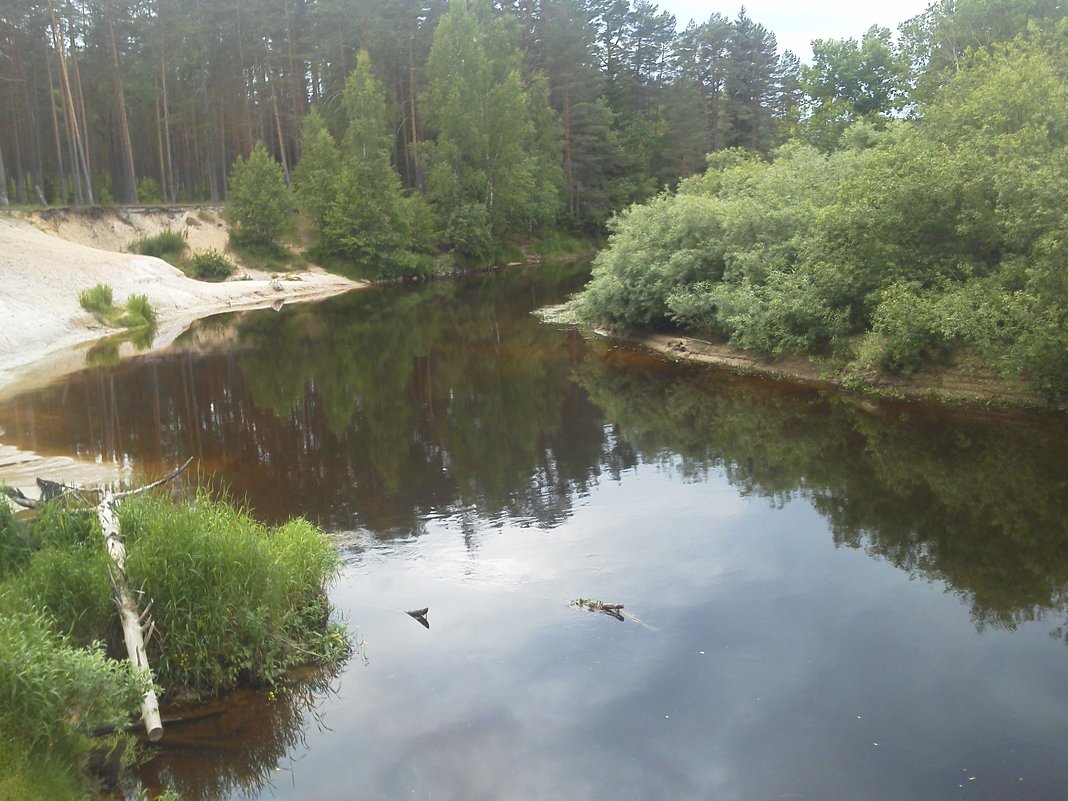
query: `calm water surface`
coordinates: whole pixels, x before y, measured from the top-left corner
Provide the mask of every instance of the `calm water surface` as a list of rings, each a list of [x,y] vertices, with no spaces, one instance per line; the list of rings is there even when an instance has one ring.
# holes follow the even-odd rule
[[[267,521],[305,514],[339,537],[346,565],[331,598],[362,644],[338,675],[313,677],[275,694],[247,693],[226,700],[225,713],[171,729],[141,779],[147,786],[175,786],[185,799],[554,799],[875,800],[1068,799],[1068,427],[1062,419],[959,412],[891,404],[678,365],[536,321],[531,310],[563,299],[585,277],[579,268],[546,268],[453,283],[360,292],[321,304],[202,321],[169,352],[91,370],[0,405],[5,441],[46,452],[79,453],[154,473],[197,455],[203,478],[222,481]],[[626,604],[624,622],[569,605],[579,597]],[[402,613],[429,605],[429,630]]]

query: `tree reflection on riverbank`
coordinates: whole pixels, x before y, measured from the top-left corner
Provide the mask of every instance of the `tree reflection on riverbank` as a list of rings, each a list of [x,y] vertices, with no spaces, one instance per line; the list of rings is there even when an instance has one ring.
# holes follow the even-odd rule
[[[601,480],[615,480],[639,462],[661,462],[692,481],[721,470],[741,494],[765,497],[775,504],[803,496],[827,519],[836,544],[859,548],[923,580],[943,582],[967,603],[978,626],[1011,627],[1028,620],[1068,614],[1068,462],[1060,444],[1068,440],[1068,424],[1062,419],[866,401],[850,395],[672,364],[657,357],[538,323],[530,311],[563,298],[584,276],[580,268],[556,267],[460,282],[362,292],[317,305],[201,321],[169,354],[80,374],[59,385],[0,404],[0,423],[21,447],[64,452],[158,470],[194,453],[204,474],[215,475],[262,518],[275,521],[302,514],[333,530],[367,528],[381,538],[419,534],[428,520],[456,515],[486,526],[505,519],[552,529],[568,519],[576,502]]]
[[[238,795],[255,796],[283,781],[288,764],[306,749],[305,736],[310,726],[326,727],[324,711],[341,666],[332,673],[314,669],[295,671],[291,679],[270,690],[243,689],[228,693],[212,702],[192,707],[164,710],[165,715],[173,715],[177,720],[167,722],[166,736],[154,748],[153,758],[138,771],[140,787],[155,795],[167,789],[173,789],[183,801],[217,801]]]
[[[766,381],[701,370],[634,369],[635,355],[620,351],[602,360],[586,359],[579,380],[593,401],[647,461],[681,456],[680,472],[692,477],[720,468],[742,494],[766,497],[773,503],[804,497],[827,519],[837,545],[861,548],[920,579],[942,582],[968,604],[977,626],[1015,627],[1021,622],[1068,614],[1068,461],[1062,446],[1068,439],[1068,428],[1062,419],[968,412],[898,403],[875,403],[842,393],[781,386],[770,392]]]

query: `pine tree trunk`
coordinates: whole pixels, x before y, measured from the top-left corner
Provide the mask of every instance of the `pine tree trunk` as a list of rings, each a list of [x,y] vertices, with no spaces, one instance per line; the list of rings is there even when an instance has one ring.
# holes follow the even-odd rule
[[[9,199],[7,187],[7,178],[4,164],[2,148],[2,142],[0,142],[0,206],[8,207],[9,203]]]
[[[49,89],[49,104],[52,120],[57,162],[59,198],[59,204],[64,205],[67,201],[67,187],[62,150],[62,145],[58,122],[58,117],[56,109],[54,84],[51,71],[51,59],[46,59]]]
[[[89,205],[93,205],[95,201],[92,180],[92,170],[90,157],[88,121],[80,77],[80,70],[74,38],[72,29],[71,34],[71,59],[74,95],[78,102],[78,108],[80,115],[78,126],[81,133],[80,144],[85,183],[85,194]]]
[[[131,138],[129,129],[125,99],[119,68],[119,64],[113,18],[113,8],[112,3],[108,2],[106,12],[111,53],[114,85],[117,99],[121,141],[123,152],[123,168],[124,186],[121,198],[123,202],[136,204],[138,201],[136,176]]]
[[[287,186],[291,185],[291,179],[288,158],[286,152],[286,144],[281,123],[277,94],[273,92],[274,106],[274,115],[279,147],[280,157]]]
[[[164,197],[173,204],[177,199],[177,193],[170,128],[170,118],[168,92],[166,74],[166,67],[165,52],[161,46],[160,66],[163,112],[163,129],[166,163],[164,174]]]
[[[91,180],[78,122],[64,50],[63,40],[59,32],[59,27],[53,0],[47,0],[51,16],[51,25],[53,44],[57,58],[61,92],[63,97],[68,137],[68,147],[71,152],[72,176],[74,191],[74,201],[76,205],[83,205],[87,202],[92,204]]]

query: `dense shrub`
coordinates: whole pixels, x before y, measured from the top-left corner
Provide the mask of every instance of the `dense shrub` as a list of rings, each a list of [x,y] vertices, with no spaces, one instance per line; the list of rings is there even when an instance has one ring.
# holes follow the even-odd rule
[[[213,249],[199,251],[193,254],[189,261],[189,266],[195,278],[208,281],[221,281],[231,276],[234,270],[234,263],[224,255]]]
[[[1068,285],[1063,227],[1068,215],[1068,89],[1059,76],[1059,58],[1021,40],[997,51],[972,54],[958,74],[909,122],[891,122],[881,132],[866,128],[843,137],[840,149],[827,155],[800,144],[785,145],[768,162],[730,152],[714,154],[706,174],[683,182],[676,193],[626,211],[612,222],[610,245],[595,261],[592,280],[572,306],[587,320],[627,326],[673,325],[724,337],[745,348],[772,353],[837,351],[847,358],[860,334],[857,367],[907,373],[951,354],[988,367],[1005,377],[1026,379],[1034,389],[1054,399],[1068,394]]]
[[[178,258],[184,251],[187,244],[187,233],[174,231],[168,228],[153,236],[140,238],[130,247],[135,253],[161,258]]]

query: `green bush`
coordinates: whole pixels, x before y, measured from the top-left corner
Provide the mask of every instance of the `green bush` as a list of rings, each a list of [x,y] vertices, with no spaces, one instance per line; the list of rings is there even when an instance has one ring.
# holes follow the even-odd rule
[[[463,260],[480,264],[485,263],[493,252],[496,241],[492,231],[490,215],[484,205],[469,203],[458,207],[449,217],[445,235],[452,244],[455,251]]]
[[[235,268],[232,261],[214,249],[199,251],[193,254],[189,261],[190,268],[195,278],[208,281],[221,281],[231,276]]]
[[[151,641],[150,656],[161,683],[212,691],[242,682],[260,683],[275,680],[283,669],[316,653],[327,659],[324,588],[339,566],[337,553],[312,525],[300,520],[272,530],[254,521],[246,510],[200,496],[192,503],[180,504],[147,495],[126,500],[119,513],[129,549],[128,570],[130,581],[153,600],[153,617],[168,636]]]
[[[894,284],[884,291],[873,315],[872,332],[867,338],[863,350],[876,368],[893,373],[910,374],[922,365],[945,341],[938,327],[937,306],[934,296],[930,293],[919,294],[914,287],[903,284]]]
[[[138,183],[137,190],[139,202],[143,204],[153,204],[163,202],[163,197],[161,189],[158,183],[150,177],[144,177]]]
[[[87,649],[74,647],[56,631],[50,618],[42,613],[23,612],[0,616],[0,729],[4,734],[3,740],[32,752],[63,755],[75,759],[95,745],[90,735],[99,728],[123,728],[138,707],[143,688],[127,662],[108,659],[98,645]]]
[[[79,295],[79,302],[81,307],[87,311],[99,314],[105,314],[113,308],[113,291],[111,287],[105,284],[98,284],[90,289],[82,291]]]
[[[127,299],[126,312],[118,321],[121,326],[128,328],[140,328],[146,326],[153,326],[156,321],[156,312],[152,307],[146,295],[132,295]]]
[[[153,236],[141,238],[134,243],[131,249],[135,252],[144,255],[167,259],[179,257],[185,250],[187,243],[187,233],[174,231],[168,228]]]

